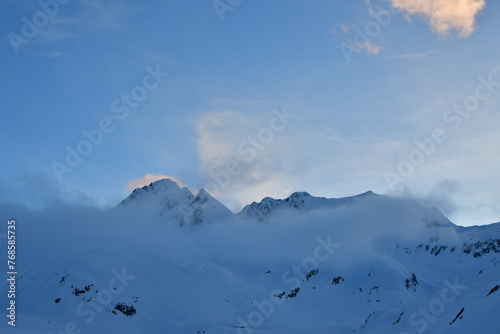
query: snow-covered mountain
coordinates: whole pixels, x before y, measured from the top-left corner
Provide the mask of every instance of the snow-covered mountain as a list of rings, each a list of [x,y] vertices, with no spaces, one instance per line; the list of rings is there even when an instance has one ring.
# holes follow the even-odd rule
[[[266,221],[270,216],[274,216],[286,213],[290,214],[298,214],[314,210],[332,208],[351,205],[357,200],[371,196],[379,196],[370,191],[353,197],[339,198],[333,198],[315,197],[306,192],[295,192],[285,199],[274,199],[266,196],[260,203],[254,202],[244,207],[238,214],[241,218],[248,219],[256,219],[260,221]]]
[[[377,333],[411,334],[416,333],[500,333],[500,223],[474,227],[460,227],[453,224],[438,209],[421,207],[415,201],[394,199],[369,193],[347,198],[333,199],[317,198],[305,193],[295,193],[283,200],[266,198],[261,203],[251,203],[236,216],[203,190],[196,195],[166,179],[136,190],[113,211],[88,213],[72,207],[56,215],[47,213],[19,213],[18,219],[25,222],[36,221],[33,225],[21,224],[18,233],[23,236],[18,284],[18,319],[16,329],[0,322],[1,333],[174,333],[184,334]],[[179,229],[179,225],[199,227]]]
[[[167,179],[163,179],[154,182],[144,187],[135,189],[132,193],[118,205],[117,209],[127,211],[147,211],[151,213],[158,213],[162,221],[177,224],[181,226],[185,225],[194,226],[202,223],[209,224],[225,220],[234,216],[233,213],[202,188],[195,196],[187,187],[180,188],[174,181]]]

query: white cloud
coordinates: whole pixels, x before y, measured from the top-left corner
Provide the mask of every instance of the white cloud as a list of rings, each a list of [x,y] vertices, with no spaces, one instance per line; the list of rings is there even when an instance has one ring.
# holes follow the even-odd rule
[[[379,45],[372,39],[364,39],[360,40],[356,37],[360,32],[360,28],[355,25],[337,25],[333,30],[328,33],[332,35],[331,38],[336,41],[340,43],[345,43],[357,53],[362,52],[373,55],[378,55],[383,48]]]
[[[371,41],[370,41],[357,46],[360,47],[366,51],[364,52],[366,52],[373,55],[378,55],[382,48]]]
[[[202,115],[197,124],[198,144],[198,150],[201,162],[204,168],[213,169],[218,167],[224,165],[237,150],[234,142],[243,140],[245,132],[248,132],[248,127],[250,127],[250,122],[244,116],[232,111],[227,110],[225,111],[207,112]]]
[[[485,6],[485,0],[391,0],[392,6],[407,13],[409,15],[419,15],[425,17],[434,31],[440,35],[447,35],[452,31],[457,31],[460,37],[468,37],[476,30],[476,16]]]
[[[291,134],[286,126],[282,131],[273,133],[273,139],[266,143],[259,140],[259,133],[265,129],[269,134],[270,122],[275,116],[273,112],[264,108],[253,108],[251,113],[236,112],[231,110],[204,112],[197,122],[198,152],[200,160],[200,169],[205,181],[203,187],[231,209],[237,211],[244,205],[248,204],[252,201],[259,200],[265,196],[280,197],[285,197],[290,194],[290,184],[286,181],[290,178],[288,161],[291,154],[287,144]],[[229,161],[236,162],[239,167],[239,171],[231,175],[227,166]]]

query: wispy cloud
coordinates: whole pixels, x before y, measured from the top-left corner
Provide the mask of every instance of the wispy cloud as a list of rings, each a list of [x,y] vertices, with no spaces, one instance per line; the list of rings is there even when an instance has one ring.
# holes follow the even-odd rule
[[[82,4],[87,11],[89,16],[88,19],[89,23],[96,27],[117,30],[121,30],[121,19],[133,16],[137,11],[137,9],[127,6],[121,2],[105,2],[90,0],[82,0]]]
[[[428,56],[434,53],[436,51],[432,50],[427,52],[421,53],[414,53],[391,56],[391,58],[423,58]]]
[[[362,52],[372,55],[378,55],[383,48],[379,45],[372,39],[359,39],[359,34],[360,28],[355,25],[347,25],[345,24],[336,26],[333,30],[329,32],[332,36],[331,38],[336,41],[340,43],[345,43],[357,53]]]
[[[46,56],[49,58],[53,58],[61,56],[63,53],[59,51],[55,51],[50,53]]]
[[[361,48],[365,50],[366,53],[374,55],[378,55],[382,49],[382,47],[378,45],[377,45],[371,41],[370,42],[364,43],[360,45]]]
[[[290,193],[283,193],[283,189],[289,189],[287,181],[288,175],[287,161],[289,154],[286,143],[290,135],[288,128],[283,127],[281,131],[272,134],[273,138],[269,140],[265,135],[269,135],[270,123],[275,115],[270,109],[268,113],[262,108],[253,108],[253,112],[248,114],[231,110],[205,112],[201,114],[197,125],[198,147],[198,153],[200,161],[200,170],[205,179],[207,190],[231,208],[238,211],[242,205],[266,196],[284,197]],[[208,184],[216,184],[217,193],[212,192]],[[235,163],[239,168],[233,168]],[[274,123],[282,126],[279,122]]]
[[[104,3],[92,0],[82,0],[76,3],[70,2],[71,5],[59,8],[47,23],[37,29],[35,36],[28,39],[30,44],[39,45],[52,44],[65,41],[97,35],[101,36],[112,31],[123,31],[123,21],[140,11],[136,6],[130,6],[116,1]],[[78,14],[72,14],[74,17],[68,15],[68,6],[73,8],[74,11],[78,10]],[[23,10],[23,12],[27,12],[35,10],[42,12],[38,7]],[[19,47],[27,51],[28,48],[23,43]],[[32,52],[34,55],[38,52]],[[40,55],[45,56],[43,52]]]
[[[65,27],[61,26],[54,26],[50,29],[44,30],[40,31],[40,32],[37,38],[34,42],[37,43],[43,43],[56,42],[73,38],[78,37],[78,35],[74,33],[68,32]]]
[[[468,37],[476,30],[476,17],[480,11],[484,8],[486,4],[485,0],[391,0],[392,6],[407,13],[409,15],[419,15],[427,19],[430,25],[435,32],[440,35],[448,35],[452,31],[457,31],[460,37]]]

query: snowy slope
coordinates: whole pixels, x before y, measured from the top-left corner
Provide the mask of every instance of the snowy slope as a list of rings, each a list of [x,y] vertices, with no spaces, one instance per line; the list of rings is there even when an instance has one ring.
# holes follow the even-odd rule
[[[500,277],[500,224],[467,228],[455,226],[436,209],[420,207],[416,202],[393,199],[369,193],[345,199],[321,199],[302,193],[294,194],[287,200],[264,199],[268,211],[246,209],[245,219],[229,215],[216,200],[201,190],[196,197],[169,181],[160,181],[136,191],[115,210],[85,214],[79,208],[68,208],[56,215],[42,212],[18,214],[19,220],[43,222],[19,228],[25,244],[21,253],[18,302],[20,306],[17,328],[10,328],[3,322],[0,326],[1,333],[62,333],[80,330],[84,333],[189,333],[197,334],[228,333],[411,333],[500,333]],[[180,222],[189,226],[197,222],[198,229],[179,228]],[[200,221],[193,220],[193,213],[201,207]],[[170,218],[174,224],[164,224]],[[205,218],[214,224],[205,224]]]

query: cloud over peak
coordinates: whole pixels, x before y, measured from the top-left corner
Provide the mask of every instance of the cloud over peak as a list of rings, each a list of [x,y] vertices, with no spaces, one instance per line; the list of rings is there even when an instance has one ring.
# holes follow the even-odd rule
[[[419,15],[424,17],[428,20],[430,25],[435,32],[440,35],[447,35],[452,31],[456,31],[460,37],[468,37],[476,30],[476,15],[484,8],[486,4],[485,0],[390,0],[393,7],[403,11],[410,15]]]

